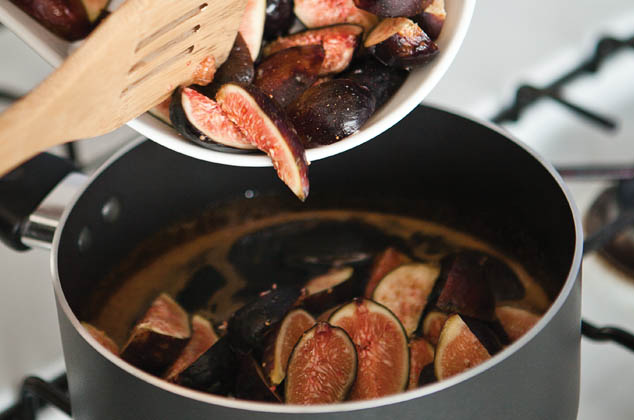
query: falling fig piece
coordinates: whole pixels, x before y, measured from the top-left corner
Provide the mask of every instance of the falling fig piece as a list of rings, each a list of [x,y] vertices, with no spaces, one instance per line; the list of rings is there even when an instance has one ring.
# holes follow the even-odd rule
[[[425,7],[422,13],[416,15],[413,19],[432,40],[436,40],[439,36],[446,19],[445,0],[433,0],[430,4]]]
[[[357,352],[354,344],[349,335],[341,328],[335,327],[325,322],[320,322],[303,334],[294,348],[289,358],[285,388],[285,403],[303,405],[336,403],[344,400],[349,393],[357,376],[358,364]]]
[[[379,282],[374,291],[372,297],[375,302],[385,305],[398,317],[408,335],[414,332],[418,326],[422,314],[440,271],[440,266],[433,263],[410,263],[402,265],[391,271]]]
[[[518,339],[534,326],[539,321],[540,316],[524,309],[505,305],[506,306],[499,306],[495,309],[495,313],[510,341],[512,342]]]
[[[250,53],[252,61],[255,61],[259,55],[264,32],[267,2],[266,0],[248,0],[245,9],[238,31],[244,40]]]
[[[307,45],[320,45],[324,48],[325,54],[324,61],[321,67],[319,74],[321,76],[335,73],[339,73],[347,68],[351,61],[357,48],[361,41],[361,37],[363,33],[363,28],[355,24],[337,24],[335,25],[302,31],[276,40],[270,43],[263,48],[263,56],[267,57],[274,53],[291,47]]]
[[[304,201],[309,194],[308,165],[304,149],[292,124],[284,112],[276,102],[256,87],[252,85],[241,85],[230,83],[225,85],[217,92],[216,99],[222,109],[253,144],[266,153],[271,159],[279,177],[300,200]]]
[[[354,3],[357,7],[380,17],[407,17],[416,15],[422,12],[425,4],[423,0],[354,0]]]
[[[179,356],[169,368],[163,376],[164,379],[173,382],[177,377],[181,373],[193,363],[204,353],[218,341],[218,337],[210,322],[204,318],[198,315],[193,315],[191,322],[192,333],[191,338]]]
[[[492,357],[458,314],[454,314],[448,318],[443,327],[436,349],[436,353],[434,361],[434,365],[436,377],[441,380],[454,376],[482,363]]]
[[[267,375],[270,383],[275,386],[279,385],[285,378],[288,362],[291,352],[303,333],[315,325],[316,321],[309,313],[301,309],[294,309],[289,312],[280,323],[274,332],[268,335],[267,342],[262,359],[263,370]]]
[[[419,385],[419,379],[422,371],[426,366],[433,365],[435,352],[434,348],[425,338],[419,337],[414,337],[409,341],[410,357],[410,372],[408,389],[416,389]]]
[[[422,334],[431,344],[435,346],[437,345],[440,334],[445,323],[448,318],[448,315],[442,312],[433,310],[428,312],[424,318],[422,325]]]
[[[263,60],[257,67],[254,85],[260,88],[263,92],[272,96],[284,108],[296,99],[317,80],[325,55],[323,47],[319,44],[293,47],[279,51]]]
[[[123,347],[120,356],[125,360],[133,365],[153,374],[159,374],[177,358],[189,340],[191,334],[188,314],[168,295],[164,293],[156,298],[144,315],[134,327],[127,342]]]
[[[416,23],[407,18],[397,17],[399,18],[387,18],[381,21],[370,33],[365,40],[364,45],[377,59],[385,65],[408,69],[426,64],[438,54],[438,47]]]
[[[105,332],[86,322],[81,322],[81,324],[95,340],[105,348],[117,356],[119,353],[119,347]]]
[[[353,0],[295,0],[294,12],[298,19],[308,28],[315,28],[344,23],[357,24],[363,27],[365,31],[369,31],[378,23],[379,19],[376,15],[356,7]]]
[[[364,296],[367,298],[371,298],[375,288],[381,279],[391,271],[401,265],[412,261],[407,256],[392,247],[389,247],[375,257],[370,272],[370,276],[366,286]]]
[[[396,316],[387,308],[369,299],[354,299],[353,301],[341,307],[330,316],[329,321],[331,325],[343,328],[350,336],[356,346],[359,362],[357,377],[349,396],[349,400],[362,400],[376,398],[400,392],[406,389],[409,381],[410,359],[407,336],[402,325]]]

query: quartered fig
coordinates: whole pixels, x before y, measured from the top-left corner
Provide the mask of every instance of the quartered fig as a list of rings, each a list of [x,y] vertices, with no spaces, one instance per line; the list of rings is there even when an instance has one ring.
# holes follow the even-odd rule
[[[285,403],[306,405],[311,404],[325,404],[343,401],[349,393],[357,375],[358,360],[355,345],[348,334],[343,329],[332,326],[325,322],[321,322],[304,333],[293,350],[289,359],[285,387]]]
[[[263,37],[266,13],[267,0],[248,0],[239,28],[239,32],[242,36],[247,46],[251,56],[252,61],[256,60],[260,52],[260,49]]]
[[[258,65],[254,82],[263,92],[272,96],[281,105],[285,107],[296,99],[317,80],[325,55],[324,48],[320,44],[294,47],[282,50],[268,57]]]
[[[376,58],[386,65],[408,69],[426,64],[438,54],[438,47],[420,27],[410,19],[400,17],[398,18],[387,18],[380,22],[370,33],[365,40],[364,46],[369,49]]]
[[[484,268],[485,276],[491,288],[495,298],[498,302],[502,301],[517,300],[524,298],[526,291],[522,283],[515,272],[504,262],[494,257],[487,255],[484,264]]]
[[[310,312],[317,315],[322,313],[328,309],[339,305],[359,295],[361,290],[361,282],[357,275],[353,277],[354,270],[352,267],[334,268],[327,273],[311,279],[305,286],[305,290],[308,295],[302,301],[301,305]]]
[[[419,380],[422,369],[431,364],[433,366],[435,351],[432,345],[425,339],[421,337],[416,337],[411,339],[409,344],[410,354],[410,368],[408,389],[416,389],[419,385]]]
[[[495,329],[495,322],[487,322],[466,316],[461,316],[462,319],[467,325],[471,331],[476,337],[480,343],[484,346],[488,353],[493,356],[503,349],[503,340],[507,340],[506,334],[502,330],[501,332],[505,337],[500,337]]]
[[[172,123],[170,117],[170,112],[171,96],[166,99],[148,111],[151,115],[164,122],[172,126]]]
[[[373,56],[368,56],[361,59],[353,61],[350,66],[341,76],[343,78],[351,79],[368,88],[376,100],[376,107],[377,109],[387,102],[396,92],[404,82],[408,76],[408,72],[402,69],[386,66],[378,61]]]
[[[299,20],[308,28],[314,28],[343,23],[351,23],[361,25],[367,32],[378,23],[378,17],[374,15],[356,7],[353,0],[332,0],[328,1],[320,0],[295,0],[295,6],[294,11]]]
[[[227,335],[231,343],[235,348],[244,352],[248,352],[252,349],[263,349],[266,335],[272,330],[273,326],[282,320],[286,314],[295,304],[300,296],[300,292],[299,288],[279,288],[267,291],[253,301],[247,304],[233,314],[228,323]]]
[[[224,395],[234,390],[238,367],[238,363],[237,354],[230,344],[228,338],[225,336],[221,338],[181,373],[172,380],[178,384],[193,389],[215,394]]]
[[[505,305],[506,306],[500,306],[495,309],[495,313],[506,334],[511,342],[515,341],[523,335],[535,325],[539,321],[540,316],[524,309]]]
[[[495,299],[487,281],[485,277],[484,266],[485,259],[478,255],[466,252],[452,255],[443,260],[443,273],[442,278],[444,282],[436,303],[438,308],[446,312],[455,312],[472,317],[484,320],[494,320]]]
[[[425,315],[422,325],[422,334],[431,344],[435,346],[437,345],[440,334],[445,323],[448,318],[448,315],[442,312],[432,310]]]
[[[119,353],[119,348],[117,344],[103,331],[88,323],[82,322],[81,324],[95,340],[105,348],[117,356]]]
[[[192,333],[191,338],[179,356],[169,368],[163,376],[167,381],[173,381],[186,369],[190,366],[203,354],[218,341],[218,337],[210,322],[204,318],[198,315],[193,315],[191,323]]]
[[[448,318],[442,330],[436,350],[434,364],[436,377],[440,380],[445,379],[465,371],[491,358],[491,356],[486,349],[457,313]]]
[[[233,122],[215,101],[191,88],[181,88],[174,91],[170,105],[170,119],[179,133],[189,140],[206,147],[213,147],[217,144],[243,149],[254,149],[255,147]]]
[[[264,39],[269,40],[286,34],[293,24],[295,20],[295,16],[293,13],[293,9],[294,5],[293,0],[267,0],[266,9],[266,16],[264,30]]]
[[[222,109],[246,136],[249,140],[270,157],[279,177],[301,201],[305,200],[309,193],[308,166],[304,150],[294,128],[283,111],[276,102],[256,87],[249,85],[241,85],[230,83],[223,86],[218,92],[216,98]]]
[[[375,108],[375,98],[367,88],[352,80],[346,79],[334,79],[310,88],[303,93],[299,98],[286,109],[305,147],[314,147],[318,145],[330,144],[338,141],[356,132],[373,115]]]
[[[320,71],[320,75],[325,75],[333,73],[338,73],[344,70],[350,63],[356,50],[360,43],[363,31],[363,27],[353,24],[339,24],[321,28],[305,30],[276,40],[265,46],[262,53],[266,57],[274,53],[291,47],[307,45],[322,45],[325,52],[325,57]]]
[[[268,343],[263,354],[263,369],[266,373],[271,384],[275,386],[281,383],[285,378],[289,358],[293,349],[304,332],[313,327],[316,321],[309,313],[301,309],[294,309],[287,314],[273,333],[268,336],[267,341]]]
[[[421,0],[354,0],[354,4],[359,8],[381,17],[405,17],[417,15],[423,11],[424,2]]]
[[[240,366],[236,380],[236,387],[235,396],[240,399],[255,401],[260,401],[278,403],[282,401],[274,386],[270,386],[260,366],[251,354],[241,355]]]
[[[134,327],[127,342],[121,352],[121,357],[133,365],[151,373],[159,373],[167,367],[178,357],[190,338],[191,333],[188,314],[168,295],[163,293],[153,301],[150,307]]]
[[[438,380],[435,374],[434,362],[424,366],[420,373],[418,380],[418,386],[420,387],[436,382]]]
[[[432,40],[436,40],[439,36],[446,19],[445,0],[433,0],[424,8],[423,12],[414,17],[413,19]]]
[[[398,317],[408,335],[415,331],[428,299],[440,272],[439,264],[412,263],[402,265],[391,271],[379,282],[373,293],[373,300],[386,306]]]
[[[409,378],[409,351],[407,337],[402,325],[396,316],[384,306],[367,299],[356,299],[340,308],[331,315],[329,321],[331,325],[343,328],[350,336],[355,344],[359,361],[357,377],[349,396],[350,400],[361,400],[381,397],[403,391],[407,386]]]
[[[344,267],[340,268],[335,268],[326,273],[311,279],[310,281],[306,283],[305,288],[308,295],[312,295],[330,289],[332,289],[350,278],[355,270],[351,267]]]
[[[213,267],[209,265],[204,265],[195,271],[184,287],[180,290],[176,296],[176,301],[188,312],[193,313],[206,307],[209,300],[216,292],[226,286],[227,280]]]
[[[370,276],[366,286],[364,296],[367,298],[371,298],[375,288],[381,279],[391,271],[401,265],[411,261],[407,256],[390,246],[375,257],[370,272]]]

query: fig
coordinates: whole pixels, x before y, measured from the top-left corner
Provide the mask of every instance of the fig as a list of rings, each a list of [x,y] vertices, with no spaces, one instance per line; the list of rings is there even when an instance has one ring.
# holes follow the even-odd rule
[[[332,289],[350,278],[355,270],[351,267],[343,267],[341,268],[335,268],[324,274],[311,279],[305,286],[306,291],[309,296],[330,289]]]
[[[334,312],[328,321],[331,325],[343,328],[350,336],[355,344],[359,361],[357,376],[349,396],[350,400],[359,400],[376,398],[400,392],[407,387],[409,379],[409,350],[407,336],[402,325],[396,316],[387,308],[369,299],[356,299]]]
[[[442,380],[458,374],[467,370],[491,358],[491,356],[486,349],[458,314],[449,317],[443,327],[436,350],[434,362],[435,374],[438,379]]]
[[[334,143],[356,132],[373,115],[375,108],[375,99],[369,90],[351,79],[334,79],[308,89],[293,103],[286,109],[305,147],[312,147]]]
[[[284,380],[289,359],[291,352],[303,333],[315,325],[315,319],[307,312],[301,309],[294,309],[287,314],[281,322],[274,333],[270,334],[267,339],[268,343],[264,351],[262,364],[271,384],[275,386],[280,384]]]
[[[266,9],[266,16],[264,30],[264,39],[269,40],[287,34],[289,30],[295,21],[295,16],[293,12],[294,5],[293,0],[267,0]]]
[[[374,15],[356,7],[353,0],[332,0],[328,1],[320,0],[295,0],[294,12],[298,19],[308,28],[314,28],[343,23],[348,23],[357,24],[363,27],[365,31],[368,31],[378,23],[378,17]]]
[[[423,12],[412,18],[432,40],[436,40],[439,36],[446,19],[445,0],[433,0],[424,8]]]
[[[401,265],[412,261],[407,256],[392,247],[389,247],[375,257],[370,272],[370,276],[366,286],[364,296],[367,298],[371,298],[375,288],[381,279],[391,271]]]
[[[485,260],[476,254],[466,252],[452,255],[443,259],[443,284],[436,303],[437,307],[447,313],[455,312],[475,318],[491,321],[494,319],[495,299],[487,281],[485,277],[484,264]]]
[[[484,268],[485,276],[494,295],[496,301],[520,300],[526,295],[526,290],[516,274],[507,264],[500,260],[491,256],[487,255],[484,264]]]
[[[313,84],[310,86],[317,86],[327,81],[332,80],[332,76],[328,76],[322,76],[317,78]]]
[[[352,267],[334,268],[327,273],[316,277],[312,279],[306,284],[305,289],[308,295],[302,301],[301,305],[310,312],[314,314],[319,314],[330,308],[337,306],[359,295],[361,291],[361,282],[359,276],[353,276],[354,270]]]
[[[261,368],[258,363],[251,354],[241,355],[240,367],[236,379],[236,387],[235,396],[241,399],[255,401],[260,401],[278,403],[283,401],[276,391],[275,387],[269,385],[265,376]]]
[[[166,99],[154,107],[149,110],[150,114],[160,120],[172,126],[171,120],[169,114],[170,112],[171,96]]]
[[[410,354],[410,368],[408,389],[414,389],[418,387],[422,369],[429,365],[433,365],[435,351],[432,345],[425,339],[421,337],[416,337],[411,339],[409,344]]]
[[[369,89],[376,101],[376,107],[377,109],[386,103],[396,92],[404,82],[409,74],[406,70],[386,66],[378,61],[372,55],[352,62],[350,66],[340,77],[353,80]]]
[[[434,58],[438,52],[438,47],[420,27],[410,19],[398,17],[400,18],[387,18],[380,22],[369,34],[365,40],[364,45],[379,61],[386,65],[408,69],[426,64]]]
[[[266,335],[272,330],[273,326],[282,320],[286,314],[296,303],[300,295],[300,289],[288,287],[286,288],[279,288],[266,291],[260,296],[234,313],[228,323],[227,334],[233,347],[238,350],[247,353],[253,349],[261,349],[264,347]]]
[[[82,322],[81,324],[94,339],[105,348],[117,356],[119,353],[119,348],[117,344],[103,331],[88,323]]]
[[[212,148],[215,143],[242,149],[255,149],[248,139],[232,121],[215,101],[191,88],[184,88],[180,87],[174,91],[170,105],[170,119],[177,131],[187,139],[203,146]]]
[[[434,363],[431,363],[422,368],[418,380],[418,386],[421,387],[438,381],[437,380],[435,373]]]
[[[344,329],[332,326],[325,322],[320,322],[303,334],[294,348],[289,358],[285,388],[285,403],[306,405],[311,404],[325,404],[343,401],[349,393],[357,376],[358,360],[355,345]]]
[[[307,45],[285,49],[269,56],[258,65],[254,85],[260,88],[263,92],[272,96],[283,108],[296,99],[316,81],[324,59],[325,53],[322,45]]]
[[[349,65],[353,57],[355,51],[359,45],[363,31],[363,27],[353,24],[339,24],[321,28],[305,30],[276,40],[265,46],[262,53],[266,57],[281,50],[297,46],[321,44],[325,52],[325,57],[319,74],[324,75],[341,72]]]
[[[422,334],[432,345],[436,346],[442,329],[448,317],[448,315],[442,312],[431,310],[433,311],[428,312],[424,318],[422,325]]]
[[[238,360],[236,352],[231,346],[228,337],[222,337],[188,367],[173,379],[174,383],[193,389],[215,394],[226,395],[234,390],[238,367]]]
[[[254,144],[261,150],[268,154],[271,159],[279,177],[300,200],[304,201],[309,194],[308,165],[304,150],[294,128],[283,111],[276,102],[256,87],[249,85],[241,85],[230,83],[224,85],[218,92],[216,98],[222,109],[247,137]]]
[[[169,381],[173,381],[186,369],[211,347],[218,341],[218,337],[211,324],[208,320],[198,315],[193,315],[191,322],[192,333],[191,338],[179,356],[169,368],[163,376],[163,378]]]
[[[476,337],[480,343],[484,346],[488,353],[493,356],[503,349],[502,340],[494,329],[494,323],[486,322],[473,318],[465,316],[461,316],[462,319],[467,325],[471,331]]]
[[[388,307],[400,320],[408,335],[415,331],[432,290],[440,272],[440,268],[437,264],[429,263],[412,263],[402,265],[391,271],[379,282],[373,293],[373,300]]]
[[[239,32],[244,40],[250,53],[252,61],[255,61],[259,55],[263,37],[266,14],[267,0],[248,0],[239,28]]]
[[[495,313],[505,332],[511,342],[515,341],[523,335],[539,321],[540,316],[527,310],[511,306],[506,305],[504,306],[499,306],[495,309]]]
[[[227,285],[227,280],[213,267],[209,265],[204,265],[197,269],[185,285],[176,296],[176,301],[188,312],[193,313],[206,307],[209,300],[216,292]]]
[[[164,293],[156,298],[143,316],[134,327],[128,340],[121,351],[121,357],[133,365],[153,374],[158,374],[166,368],[178,357],[190,338],[190,328],[188,314],[168,295]]]
[[[381,17],[407,17],[417,15],[423,11],[424,3],[422,0],[353,0],[356,7]]]

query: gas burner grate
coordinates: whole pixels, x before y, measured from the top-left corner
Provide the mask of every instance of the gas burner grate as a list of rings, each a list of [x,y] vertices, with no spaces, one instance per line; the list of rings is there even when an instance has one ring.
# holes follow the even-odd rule
[[[40,378],[32,376],[27,377],[24,381],[21,389],[19,401],[0,414],[0,420],[35,420],[38,413],[41,409],[50,404],[70,416],[71,412],[70,401],[68,395],[68,385],[66,375],[63,374],[49,382],[45,381]]]
[[[506,122],[513,122],[518,121],[524,111],[540,99],[551,99],[584,118],[607,130],[613,130],[617,128],[617,122],[611,117],[602,115],[565,99],[560,91],[563,87],[583,75],[597,72],[605,61],[616,53],[628,48],[634,48],[634,36],[628,39],[618,39],[610,37],[603,37],[598,41],[592,56],[544,87],[538,87],[527,84],[519,86],[516,93],[514,102],[509,106],[504,108],[490,119],[494,122],[500,124]]]

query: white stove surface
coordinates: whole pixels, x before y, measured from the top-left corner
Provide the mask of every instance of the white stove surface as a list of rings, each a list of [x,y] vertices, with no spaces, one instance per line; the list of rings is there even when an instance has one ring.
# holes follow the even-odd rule
[[[483,118],[491,117],[502,105],[510,102],[519,83],[527,81],[540,85],[576,65],[579,59],[590,54],[599,35],[604,33],[627,36],[634,36],[634,3],[630,0],[572,0],[517,2],[502,0],[484,0],[478,3],[470,32],[452,68],[430,96],[427,101]],[[634,163],[634,51],[616,56],[598,76],[586,76],[565,90],[567,98],[591,109],[616,118],[621,123],[616,133],[607,133],[545,99],[526,113],[519,123],[505,125],[507,129],[556,164],[587,163]],[[3,286],[0,296],[0,336],[4,337],[0,349],[0,411],[13,400],[21,378],[30,373],[49,379],[64,370],[47,253],[35,250],[21,255],[0,247],[0,270]],[[634,354],[617,345],[582,340],[581,394],[578,420],[632,420],[634,416]],[[583,261],[583,317],[598,325],[614,325],[634,330],[634,280],[628,280],[605,266],[598,256],[590,256]],[[27,91],[51,70],[47,65],[7,31],[0,29],[0,87],[20,93]],[[98,161],[135,135],[129,129],[123,129],[110,136],[81,142],[78,150],[84,161]],[[570,181],[568,185],[582,214],[606,183]],[[59,420],[69,417],[47,408],[38,419]]]

